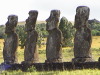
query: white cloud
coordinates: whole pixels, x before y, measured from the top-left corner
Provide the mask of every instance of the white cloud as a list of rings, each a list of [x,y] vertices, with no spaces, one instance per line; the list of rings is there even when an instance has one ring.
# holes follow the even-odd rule
[[[39,15],[39,19],[42,19],[43,17],[43,19],[48,17],[49,15],[47,14],[50,14],[50,10],[54,9],[58,9],[61,10],[61,17],[64,16],[67,18],[69,19],[67,20],[74,20],[74,18],[76,11],[77,6],[84,5],[84,6],[88,6],[89,7],[91,11],[90,12],[90,19],[95,18],[99,19],[100,20],[99,14],[100,12],[99,8],[100,10],[100,3],[99,5],[100,1],[100,0],[40,0],[42,1],[38,0],[34,0],[35,4],[35,6],[36,6],[38,7],[34,7],[39,10],[40,14]]]
[[[50,14],[50,11],[53,9],[59,9],[61,12],[61,17],[64,16],[69,20],[74,20],[74,18],[76,11],[77,6],[84,5],[89,7],[91,11],[90,14],[90,19],[95,18],[99,20],[100,20],[100,15],[99,17],[100,11],[100,3],[99,5],[100,1],[98,0],[1,0],[0,3],[0,24],[4,24],[7,20],[7,16],[11,14],[15,14],[18,15],[19,19],[19,21],[23,21],[22,20],[24,21],[28,16],[29,9],[30,10],[38,10],[39,12],[38,16],[38,20],[44,20],[48,18]]]

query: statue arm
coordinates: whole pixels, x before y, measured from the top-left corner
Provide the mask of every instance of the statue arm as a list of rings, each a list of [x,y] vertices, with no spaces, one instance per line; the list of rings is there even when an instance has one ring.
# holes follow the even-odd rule
[[[18,37],[16,33],[13,34],[13,39],[12,46],[13,44],[12,48],[12,52],[10,53],[15,53],[17,49],[18,45]]]
[[[57,43],[61,45],[62,43],[62,33],[59,29],[57,36]]]
[[[92,39],[92,35],[90,30],[89,36],[88,40],[89,38],[89,43],[91,47]]]

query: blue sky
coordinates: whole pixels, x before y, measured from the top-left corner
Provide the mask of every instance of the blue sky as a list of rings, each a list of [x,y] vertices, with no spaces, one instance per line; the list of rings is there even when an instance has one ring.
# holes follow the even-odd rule
[[[75,13],[76,13],[76,9],[77,7],[82,5],[87,6],[90,8],[90,15],[89,19],[93,19],[95,18],[99,20],[100,20],[100,0],[0,0],[0,24],[5,24],[7,20],[8,15],[13,14],[18,15],[19,22],[20,21],[24,21],[26,20],[28,16],[28,12],[31,10],[38,10],[39,14],[38,15],[38,20],[46,21],[44,20],[47,19],[49,17],[50,13],[51,10],[54,9],[58,9],[62,12],[61,13],[60,19],[63,15],[64,16],[70,21],[74,21]]]

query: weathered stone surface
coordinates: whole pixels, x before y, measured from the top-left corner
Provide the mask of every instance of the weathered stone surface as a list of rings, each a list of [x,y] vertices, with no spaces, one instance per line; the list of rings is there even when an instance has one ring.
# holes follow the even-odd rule
[[[59,28],[58,27],[59,20],[60,14],[60,10],[52,10],[49,18],[47,19],[46,20],[47,24],[46,25],[46,29],[49,33],[47,40],[46,49],[46,56],[47,60],[44,62],[48,63],[57,62],[62,62],[62,34]]]
[[[39,62],[38,61],[38,57],[37,44],[38,34],[36,30],[35,31],[35,26],[38,14],[38,11],[34,10],[30,10],[32,11],[29,11],[29,16],[27,20],[26,18],[26,22],[25,26],[26,26],[27,37],[25,45],[24,58],[24,63],[29,63],[30,64],[34,62],[35,63]]]
[[[9,15],[8,18],[8,20],[6,24],[5,33],[7,34],[7,38],[5,40],[4,44],[3,53],[4,63],[11,64],[18,62],[17,61],[16,53],[18,45],[18,37],[15,31],[15,27],[17,26],[18,18],[16,15]]]
[[[91,31],[88,27],[88,21],[90,9],[88,7],[84,6],[79,6],[78,8],[77,6],[75,18],[75,23],[74,28],[75,26],[76,30],[74,41],[74,54],[75,58],[72,60],[75,62],[89,62],[94,61],[92,59],[91,52],[91,48],[90,50],[92,41]]]

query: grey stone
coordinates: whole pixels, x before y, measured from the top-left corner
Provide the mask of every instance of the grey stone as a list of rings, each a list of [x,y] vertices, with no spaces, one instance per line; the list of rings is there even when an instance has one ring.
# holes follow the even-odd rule
[[[25,26],[27,34],[27,37],[25,45],[24,58],[24,63],[29,63],[29,64],[33,63],[37,63],[39,60],[38,55],[37,44],[38,34],[36,30],[35,31],[35,26],[38,14],[38,11],[36,10],[33,10],[29,11],[29,16],[27,20],[26,18],[26,22]]]
[[[47,60],[44,62],[49,63],[62,62],[62,33],[58,27],[59,20],[60,14],[60,10],[52,10],[49,18],[47,19],[46,20],[47,24],[46,22],[46,30],[47,30],[49,34],[47,39],[46,50],[46,56]]]
[[[9,15],[8,18],[8,20],[6,24],[5,33],[7,34],[7,38],[5,40],[4,44],[3,53],[4,63],[9,63],[10,64],[17,63],[17,58],[16,53],[18,45],[18,37],[15,31],[15,29],[17,25],[18,20],[18,16],[14,15]]]
[[[76,29],[76,31],[74,41],[74,56],[75,58],[71,60],[74,62],[89,62],[93,61],[91,53],[91,48],[90,50],[92,41],[91,31],[88,27],[88,21],[90,9],[86,6],[79,6],[78,8],[77,6],[75,18],[75,22],[74,26]]]

